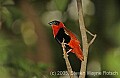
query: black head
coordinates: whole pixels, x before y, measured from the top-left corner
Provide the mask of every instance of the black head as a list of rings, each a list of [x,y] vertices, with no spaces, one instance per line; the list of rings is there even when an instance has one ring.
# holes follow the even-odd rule
[[[59,25],[61,23],[58,21],[54,20],[54,21],[47,23],[50,25]]]

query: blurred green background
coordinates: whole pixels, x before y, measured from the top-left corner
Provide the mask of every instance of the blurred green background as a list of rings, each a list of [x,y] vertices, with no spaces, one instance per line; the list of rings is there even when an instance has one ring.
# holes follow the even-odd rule
[[[69,29],[76,34],[81,42],[81,38],[79,28],[77,9],[76,0],[0,0],[0,78],[68,78],[67,75],[62,75],[62,73],[59,75],[51,75],[51,72],[55,72],[58,73],[61,71],[66,71],[66,67],[63,56],[61,46],[57,43],[53,37],[51,27],[47,23],[53,20],[59,20],[63,21],[67,28]],[[87,70],[88,72],[86,78],[120,78],[120,0],[83,0],[83,4],[84,18],[87,29],[91,31],[92,32],[97,34],[97,37],[93,44],[90,46],[88,60]],[[73,54],[71,53],[70,52],[69,57],[72,67],[75,72],[79,72],[80,70],[80,63],[81,63],[77,57]],[[92,37],[88,35],[88,39],[89,41]],[[98,72],[102,74],[95,74],[95,72]],[[77,74],[75,78],[79,78]]]

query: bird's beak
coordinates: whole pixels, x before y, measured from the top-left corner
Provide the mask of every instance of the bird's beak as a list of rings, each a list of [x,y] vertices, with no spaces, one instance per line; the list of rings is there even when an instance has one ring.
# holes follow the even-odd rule
[[[54,23],[50,22],[47,24],[51,25]]]

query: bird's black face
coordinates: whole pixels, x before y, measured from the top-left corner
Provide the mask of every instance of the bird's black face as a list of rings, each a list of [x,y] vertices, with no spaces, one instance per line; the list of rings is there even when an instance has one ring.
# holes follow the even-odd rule
[[[54,20],[54,21],[47,23],[50,25],[59,25],[61,23],[58,21]]]

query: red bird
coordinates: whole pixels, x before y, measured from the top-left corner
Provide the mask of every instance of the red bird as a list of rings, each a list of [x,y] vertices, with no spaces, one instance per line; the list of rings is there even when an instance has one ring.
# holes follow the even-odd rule
[[[64,38],[65,42],[64,40],[65,46],[65,48],[68,54],[69,51],[70,52],[75,53],[78,58],[82,61],[84,60],[83,54],[81,49],[80,46],[80,42],[79,41],[73,33],[65,27],[63,23],[59,21],[54,20],[54,21],[47,23],[52,26],[53,33],[54,37],[57,41],[58,42],[61,44],[63,41]]]

